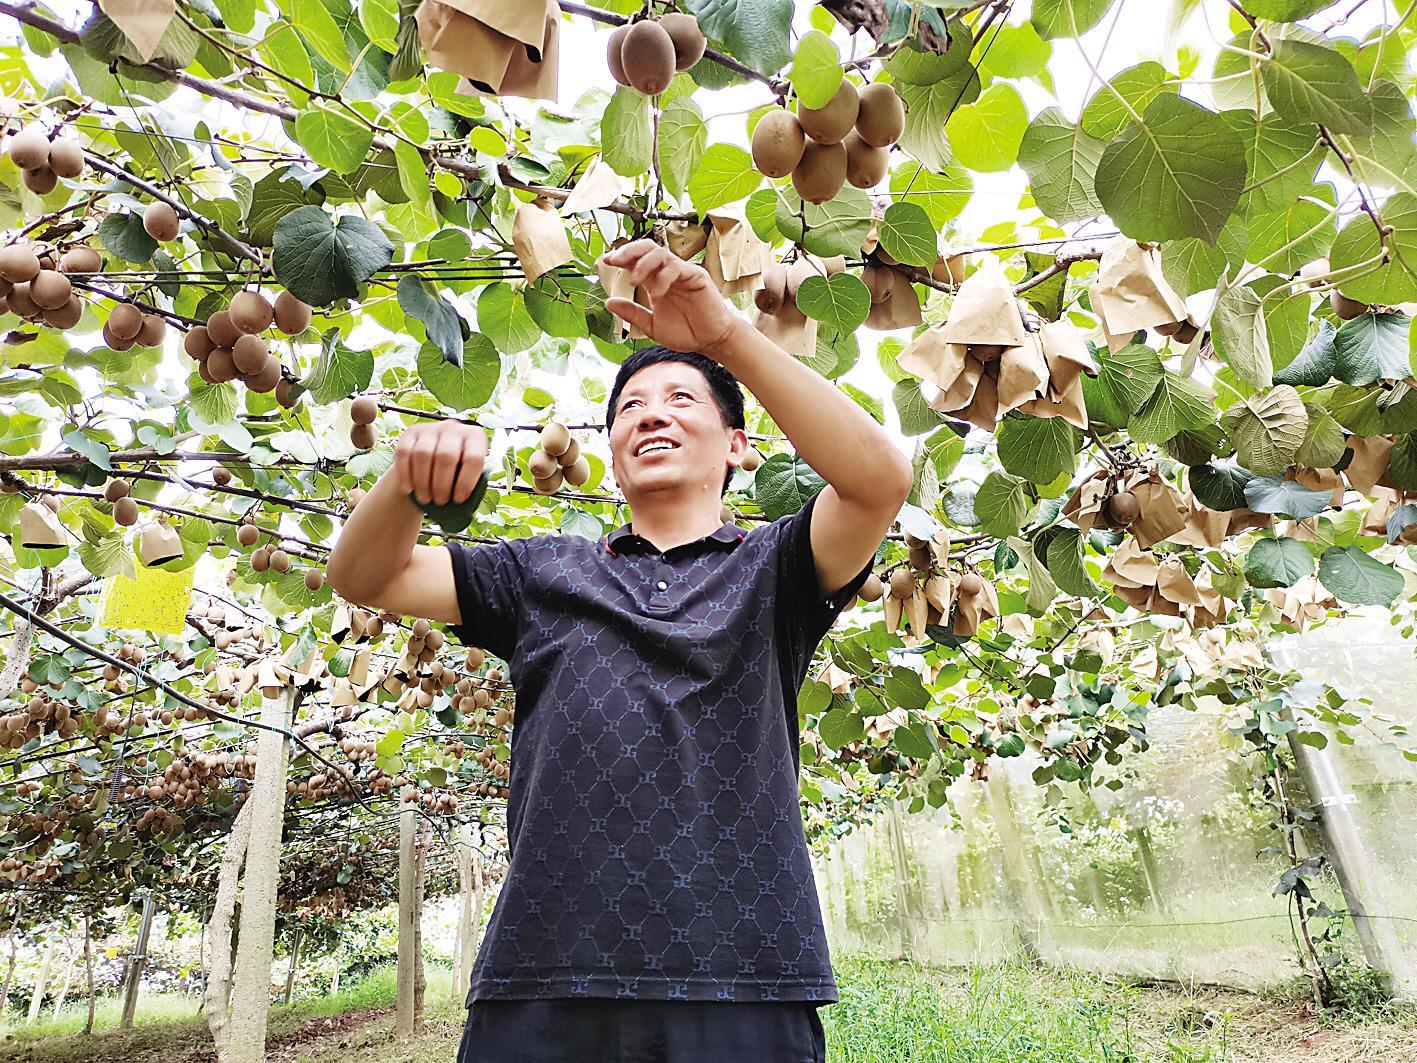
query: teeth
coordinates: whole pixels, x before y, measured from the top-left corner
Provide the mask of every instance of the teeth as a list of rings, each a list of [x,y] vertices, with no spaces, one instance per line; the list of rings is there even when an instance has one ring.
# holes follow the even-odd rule
[[[673,444],[666,442],[654,442],[641,447],[636,454],[642,455],[657,450],[671,449]]]

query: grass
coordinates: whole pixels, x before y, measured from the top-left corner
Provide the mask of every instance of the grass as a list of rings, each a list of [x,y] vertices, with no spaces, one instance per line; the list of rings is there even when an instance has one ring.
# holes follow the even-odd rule
[[[1393,1005],[1375,1007],[1335,1020],[1317,1021],[1298,998],[1264,998],[1218,989],[1126,986],[1083,972],[1016,963],[969,969],[942,969],[835,953],[840,1001],[821,1010],[830,1063],[1260,1063],[1373,1063],[1417,1059],[1417,1011]],[[452,998],[447,972],[430,967],[424,1029],[403,1042],[393,1036],[394,972],[385,967],[333,997],[309,998],[271,1011],[269,1056],[273,1063],[446,1063],[454,1057],[465,1015],[461,1002]],[[83,1022],[83,1007],[65,1010],[58,1021],[17,1028],[0,1045],[0,1063],[208,1063],[213,1058],[203,1021],[195,1015],[195,998],[154,996],[142,1002],[135,1030],[118,1032],[116,1003],[101,1009],[111,1026],[90,1037],[73,1034]]]

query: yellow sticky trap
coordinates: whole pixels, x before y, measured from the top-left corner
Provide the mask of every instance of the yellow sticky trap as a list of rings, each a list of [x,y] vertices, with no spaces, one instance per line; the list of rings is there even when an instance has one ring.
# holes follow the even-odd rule
[[[108,627],[136,629],[154,633],[177,634],[183,630],[190,602],[195,565],[175,572],[139,564],[135,568],[136,579],[119,573],[106,579],[99,624]]]

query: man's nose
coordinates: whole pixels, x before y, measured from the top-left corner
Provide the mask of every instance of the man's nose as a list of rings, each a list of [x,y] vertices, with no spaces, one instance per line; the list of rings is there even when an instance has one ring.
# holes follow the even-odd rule
[[[638,427],[642,429],[661,426],[668,423],[668,418],[663,410],[655,404],[647,403],[640,408],[637,421]]]

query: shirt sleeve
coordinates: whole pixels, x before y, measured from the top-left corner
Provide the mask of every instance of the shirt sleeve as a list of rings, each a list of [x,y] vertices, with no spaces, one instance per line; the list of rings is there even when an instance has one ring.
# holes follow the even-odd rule
[[[785,643],[803,674],[818,645],[839,615],[855,597],[872,571],[872,559],[845,585],[826,595],[822,595],[810,541],[810,525],[818,494],[811,497],[800,511],[779,519],[778,586],[777,611]]]
[[[519,637],[522,623],[522,603],[526,582],[526,570],[520,541],[505,541],[472,547],[456,542],[445,544],[451,556],[457,600],[462,622],[449,628],[466,645],[480,647],[504,660],[510,660]]]

